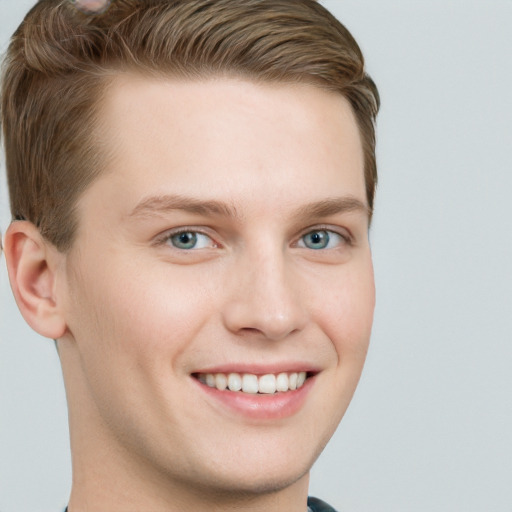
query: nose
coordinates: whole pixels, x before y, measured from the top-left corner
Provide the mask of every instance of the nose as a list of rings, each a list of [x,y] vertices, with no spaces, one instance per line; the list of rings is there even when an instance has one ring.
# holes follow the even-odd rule
[[[307,312],[304,306],[300,283],[284,251],[278,250],[260,251],[253,257],[247,255],[240,257],[230,275],[227,298],[223,308],[223,318],[226,329],[238,335],[252,335],[271,340],[280,340],[295,332],[303,329],[307,321]]]

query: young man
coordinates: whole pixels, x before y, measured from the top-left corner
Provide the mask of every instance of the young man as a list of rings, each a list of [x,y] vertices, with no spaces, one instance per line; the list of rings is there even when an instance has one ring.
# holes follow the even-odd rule
[[[374,122],[378,107],[378,92],[365,72],[360,49],[345,28],[314,0],[119,0],[92,16],[68,0],[42,0],[34,7],[13,37],[5,64],[2,91],[2,116],[13,222],[5,235],[5,251],[14,294],[24,318],[39,334],[57,340],[68,400],[73,472],[69,512],[215,510],[303,512],[333,510],[325,504],[307,497],[309,470],[341,420],[356,387],[368,348],[374,304],[374,284],[368,237],[376,179]]]

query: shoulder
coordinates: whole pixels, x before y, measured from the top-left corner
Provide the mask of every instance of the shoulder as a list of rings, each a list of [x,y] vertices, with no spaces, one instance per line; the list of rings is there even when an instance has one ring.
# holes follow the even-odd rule
[[[308,497],[308,506],[312,512],[336,512],[336,510],[329,505],[323,501],[317,498],[312,497]]]

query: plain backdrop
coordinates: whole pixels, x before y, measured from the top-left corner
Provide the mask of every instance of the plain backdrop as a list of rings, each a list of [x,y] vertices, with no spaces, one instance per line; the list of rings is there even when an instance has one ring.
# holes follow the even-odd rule
[[[372,0],[328,0],[323,3],[351,30],[365,53],[369,71],[380,88],[383,103],[378,124],[379,183],[374,224],[371,231],[378,296],[373,338],[367,364],[356,396],[341,426],[312,471],[311,493],[324,499],[343,512],[512,512],[512,208],[510,200],[512,174],[512,0]],[[58,359],[52,342],[39,337],[24,324],[10,295],[3,256],[0,260],[0,512],[56,512],[64,508],[70,487],[70,462],[65,400]],[[0,51],[5,51],[8,39],[34,0],[0,0]],[[0,188],[0,226],[4,233],[9,220],[3,167]]]

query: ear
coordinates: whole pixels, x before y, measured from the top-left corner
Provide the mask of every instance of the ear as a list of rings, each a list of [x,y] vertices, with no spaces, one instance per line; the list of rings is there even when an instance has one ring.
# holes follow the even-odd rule
[[[63,336],[66,330],[66,324],[56,296],[57,286],[57,275],[64,256],[52,245],[43,238],[36,227],[28,221],[13,221],[6,232],[4,248],[10,282],[16,301],[21,313],[26,321],[36,332],[48,338],[57,339]]]

